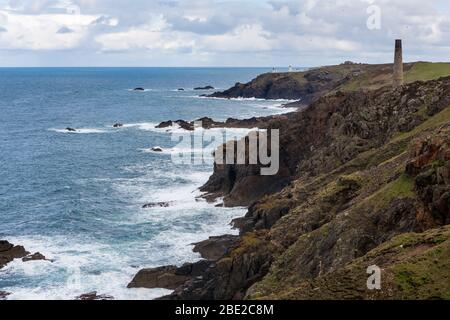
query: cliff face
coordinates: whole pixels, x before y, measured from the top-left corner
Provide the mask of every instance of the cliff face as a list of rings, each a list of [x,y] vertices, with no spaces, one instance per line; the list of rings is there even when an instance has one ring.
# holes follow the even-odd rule
[[[280,129],[280,170],[277,175],[266,177],[260,175],[260,165],[216,165],[214,173],[202,190],[218,197],[225,197],[225,205],[250,205],[262,196],[279,191],[294,179],[322,174],[348,162],[361,153],[384,144],[395,134],[409,131],[424,121],[429,114],[433,114],[450,104],[448,81],[437,80],[428,83],[425,87],[422,83],[415,83],[405,86],[401,90],[393,91],[389,88],[383,88],[375,91],[361,92],[340,92],[320,99],[305,110],[269,121],[267,127]]]
[[[190,281],[176,290],[170,299],[290,298],[295,299],[322,298],[449,298],[448,274],[439,270],[447,266],[449,233],[447,225],[450,218],[450,77],[437,80],[413,83],[394,90],[383,88],[368,92],[337,92],[321,98],[305,110],[289,116],[282,121],[273,121],[269,126],[280,128],[282,169],[278,175],[270,178],[257,176],[258,166],[217,166],[213,176],[205,188],[225,197],[225,204],[252,204],[246,217],[235,221],[235,225],[240,228],[242,236],[236,247],[206,269],[203,278]],[[375,263],[385,270],[386,288],[375,293],[366,289],[366,268]],[[269,186],[266,179],[273,179]]]

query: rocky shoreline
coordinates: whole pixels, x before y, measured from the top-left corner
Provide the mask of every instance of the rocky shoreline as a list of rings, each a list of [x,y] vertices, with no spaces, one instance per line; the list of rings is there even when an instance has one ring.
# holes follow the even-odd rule
[[[233,220],[232,225],[239,230],[239,236],[225,235],[211,238],[193,245],[193,251],[201,255],[200,261],[179,266],[166,266],[139,270],[127,288],[167,289],[174,291],[159,300],[326,299],[448,299],[450,292],[449,282],[450,254],[450,77],[409,83],[395,90],[388,84],[391,65],[374,66],[350,64],[310,70],[299,75],[275,74],[262,75],[248,84],[239,84],[228,90],[210,96],[219,98],[252,97],[275,99],[302,99],[290,106],[298,107],[298,112],[244,120],[230,119],[222,123],[207,117],[200,119],[203,128],[255,128],[280,130],[280,171],[274,176],[259,176],[262,165],[215,165],[213,174],[201,189],[208,200],[223,198],[226,207],[248,206],[246,216]],[[31,254],[22,247],[0,240],[0,269],[15,259],[24,261],[47,260],[41,253]],[[371,265],[378,265],[383,271],[383,289],[375,292],[366,289],[367,269]],[[195,121],[172,120],[159,124],[157,128],[168,128],[177,125],[188,131],[195,130]],[[90,292],[74,299],[80,300],[113,300],[111,296]],[[171,203],[148,203],[142,208],[165,207]],[[0,300],[7,299],[11,293],[0,291]],[[415,64],[406,64],[407,73]]]
[[[350,91],[329,89],[328,93],[312,99],[308,107],[288,115],[276,116],[260,121],[264,127],[280,129],[280,170],[277,175],[269,177],[258,176],[260,165],[215,165],[214,173],[202,189],[212,197],[224,197],[225,206],[249,206],[248,214],[232,223],[241,231],[238,239],[227,236],[212,238],[194,247],[205,259],[193,264],[187,264],[179,268],[172,266],[142,270],[130,285],[134,287],[162,287],[175,291],[162,299],[180,300],[205,299],[324,299],[331,298],[386,299],[398,297],[405,299],[443,297],[450,291],[439,279],[422,285],[419,293],[409,289],[408,284],[419,276],[430,277],[427,273],[428,266],[427,253],[439,249],[440,254],[449,255],[450,240],[446,227],[450,222],[450,77],[424,82],[414,82],[394,90],[389,86],[383,86],[378,89]],[[391,272],[386,280],[389,286],[375,295],[354,281],[363,279],[367,266],[360,261],[374,262],[374,256],[377,263]],[[386,249],[400,242],[403,249],[393,260]],[[346,275],[346,268],[354,268],[359,276],[348,282],[339,278]],[[448,258],[439,259],[440,268],[448,268]],[[403,273],[398,269],[414,270],[417,274]],[[422,238],[430,243],[421,248]]]
[[[5,240],[0,240],[0,269],[1,269],[11,262],[16,259],[20,259],[24,262],[43,260],[52,262],[50,260],[46,259],[46,257],[39,252],[32,254],[26,250],[23,246],[18,245],[14,245]]]

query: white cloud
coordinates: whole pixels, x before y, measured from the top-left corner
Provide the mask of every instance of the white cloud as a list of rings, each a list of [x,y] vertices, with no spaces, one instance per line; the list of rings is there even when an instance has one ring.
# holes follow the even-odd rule
[[[87,26],[97,17],[91,16],[60,14],[46,14],[36,15],[12,13],[4,11],[1,14],[6,17],[7,22],[4,27],[7,31],[0,34],[0,49],[7,49],[42,50],[57,50],[75,48],[79,45],[87,33]],[[65,32],[61,33],[62,27],[73,32]]]
[[[335,0],[250,0],[246,1],[182,0],[163,1],[157,0],[135,0],[126,2],[122,0],[0,0],[0,50],[20,50],[29,51],[29,55],[45,55],[50,58],[53,50],[72,50],[92,55],[101,55],[110,52],[121,52],[121,62],[140,54],[148,64],[169,62],[174,60],[172,55],[177,55],[177,64],[194,63],[220,65],[225,61],[231,65],[233,60],[248,65],[295,64],[304,65],[333,63],[349,59],[361,61],[367,58],[369,62],[387,62],[391,57],[393,38],[404,38],[406,57],[422,56],[422,60],[436,60],[449,59],[445,51],[450,41],[450,5],[445,0],[431,0],[426,3],[420,0]],[[382,30],[368,30],[366,24],[369,1],[381,8]],[[114,64],[114,54],[103,58]]]

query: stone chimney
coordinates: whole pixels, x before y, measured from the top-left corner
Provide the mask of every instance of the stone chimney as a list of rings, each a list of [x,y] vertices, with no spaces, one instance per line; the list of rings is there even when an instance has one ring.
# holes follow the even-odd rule
[[[397,39],[395,43],[395,56],[393,74],[393,84],[394,88],[396,88],[404,84],[403,67],[402,46],[402,40],[398,39]]]

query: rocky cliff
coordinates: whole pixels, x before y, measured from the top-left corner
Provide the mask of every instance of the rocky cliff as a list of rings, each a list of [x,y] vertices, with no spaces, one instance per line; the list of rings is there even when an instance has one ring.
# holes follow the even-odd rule
[[[392,76],[393,64],[387,64],[375,65],[350,63],[334,66],[328,66],[312,69],[302,72],[269,73],[263,74],[246,84],[240,83],[225,91],[213,93],[210,97],[225,98],[237,98],[241,97],[245,98],[280,99],[300,100],[302,105],[308,105],[323,96],[340,90],[346,92],[350,91],[371,90],[378,89],[387,85],[391,85],[393,80]],[[450,64],[446,63],[437,63],[417,62],[404,64],[404,76],[406,83],[410,83],[420,80],[430,80],[449,75],[450,73]]]
[[[367,90],[353,90],[333,89],[299,112],[267,120],[266,127],[280,129],[280,170],[277,175],[265,177],[259,175],[260,165],[216,165],[214,173],[203,189],[212,197],[224,197],[225,206],[246,205],[250,208],[246,216],[233,222],[242,235],[225,250],[215,248],[215,243],[222,243],[227,238],[211,240],[200,247],[220,253],[200,262],[202,269],[201,275],[189,276],[167,299],[438,299],[450,299],[449,247],[450,235],[448,228],[450,221],[450,77],[421,82],[413,82],[394,90],[389,86]],[[367,290],[367,267],[375,264],[382,269],[382,289],[374,291]],[[171,272],[180,273],[175,268]]]
[[[322,298],[449,298],[448,272],[432,273],[447,266],[445,257],[449,254],[447,225],[450,220],[450,77],[438,80],[412,83],[394,91],[388,88],[365,92],[338,92],[320,99],[305,110],[291,116],[281,123],[271,123],[281,129],[281,149],[282,169],[278,175],[270,178],[258,176],[257,171],[246,166],[216,166],[216,171],[205,188],[224,186],[221,195],[228,199],[228,204],[252,204],[246,217],[234,221],[242,235],[239,245],[205,271],[202,278],[189,281],[174,292],[170,299],[288,298],[293,299]],[[375,263],[386,269],[387,289],[376,293],[366,290],[366,268]],[[428,279],[417,293],[413,288],[421,277]],[[400,242],[403,249],[393,252],[388,249]],[[435,252],[441,253],[436,261],[431,260]],[[353,277],[348,275],[348,268],[356,270]],[[232,180],[228,180],[230,170],[234,172]],[[435,264],[434,270],[426,267]]]

